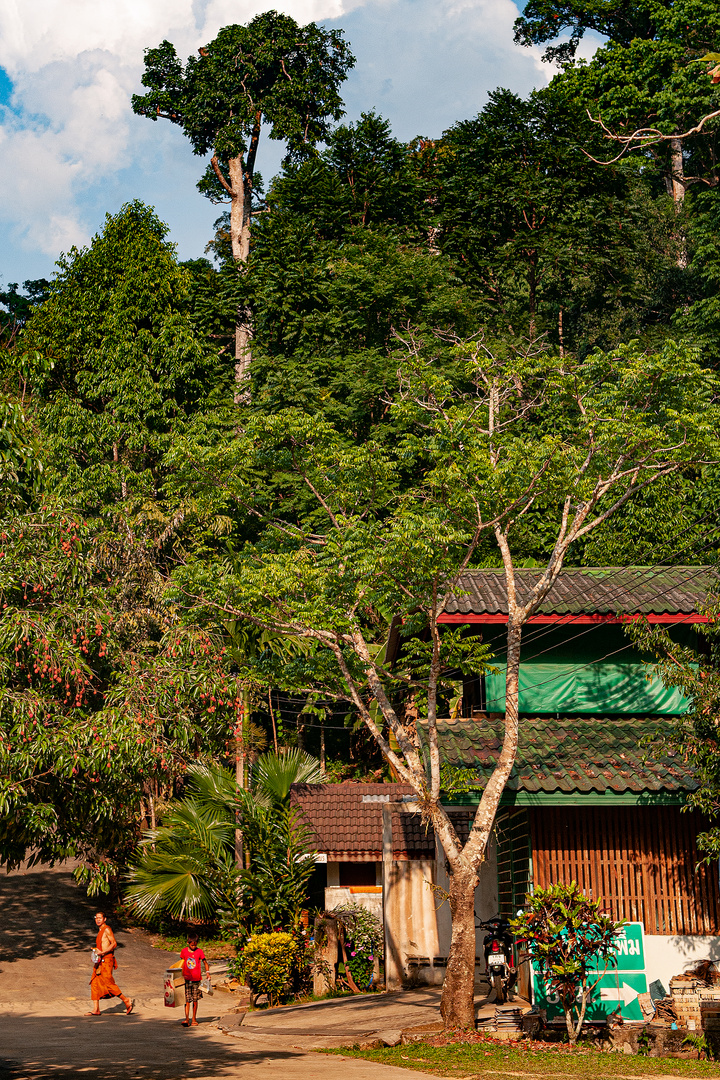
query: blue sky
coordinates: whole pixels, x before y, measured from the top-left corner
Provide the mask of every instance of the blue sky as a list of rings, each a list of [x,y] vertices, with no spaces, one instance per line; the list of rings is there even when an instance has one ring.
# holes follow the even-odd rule
[[[0,284],[50,275],[56,258],[73,244],[85,244],[101,226],[106,212],[115,212],[126,200],[138,198],[156,207],[184,259],[202,254],[219,210],[197,193],[195,184],[205,165],[192,155],[180,131],[167,122],[152,123],[131,113],[129,99],[140,87],[144,49],[168,37],[186,57],[230,22],[244,22],[269,5],[237,0],[3,0],[0,15]],[[372,108],[390,119],[395,135],[406,140],[418,134],[437,136],[453,122],[476,115],[495,86],[507,86],[523,94],[547,82],[553,71],[540,61],[539,50],[518,49],[512,42],[512,24],[519,11],[510,0],[292,0],[275,6],[303,22],[315,20],[344,29],[358,61],[343,90],[349,120]],[[277,170],[282,148],[267,142],[261,147],[258,166],[267,179]]]

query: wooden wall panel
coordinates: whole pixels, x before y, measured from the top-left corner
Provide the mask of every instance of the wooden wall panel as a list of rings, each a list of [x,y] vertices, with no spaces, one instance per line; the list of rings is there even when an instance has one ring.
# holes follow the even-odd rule
[[[705,826],[693,813],[681,813],[680,807],[572,807],[532,808],[530,818],[534,885],[540,887],[576,881],[587,895],[603,899],[606,908],[616,920],[641,921],[647,934],[716,934],[720,932],[720,894],[717,865],[697,868],[698,856],[695,834]]]

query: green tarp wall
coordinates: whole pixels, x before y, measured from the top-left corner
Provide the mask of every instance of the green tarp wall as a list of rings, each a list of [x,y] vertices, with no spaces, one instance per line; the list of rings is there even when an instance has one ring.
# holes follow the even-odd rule
[[[543,637],[531,624],[521,654],[519,709],[523,713],[599,714],[639,714],[648,713],[678,715],[688,711],[689,702],[678,690],[665,688],[658,677],[648,678],[652,669],[643,661],[644,657],[629,645],[622,627],[594,627],[582,635],[580,627],[567,631],[546,631]],[[485,707],[488,712],[504,712],[506,668],[503,659],[502,638],[495,641],[497,656],[489,662],[499,671],[485,674]],[[690,632],[682,628],[683,637]]]

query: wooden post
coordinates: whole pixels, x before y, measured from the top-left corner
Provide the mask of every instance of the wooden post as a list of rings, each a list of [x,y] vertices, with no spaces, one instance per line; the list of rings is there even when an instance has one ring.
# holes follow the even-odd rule
[[[313,969],[313,993],[317,995],[328,993],[336,986],[336,967],[338,960],[338,928],[337,921],[333,918],[317,916],[314,923],[314,931],[316,946],[316,955],[319,962]]]

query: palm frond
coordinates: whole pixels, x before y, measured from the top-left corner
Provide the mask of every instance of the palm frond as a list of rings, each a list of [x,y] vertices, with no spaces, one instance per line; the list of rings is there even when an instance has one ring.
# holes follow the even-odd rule
[[[128,875],[131,885],[124,898],[133,910],[143,918],[166,912],[176,919],[213,917],[221,899],[208,872],[207,862],[199,859],[193,849],[179,846],[174,852],[146,850],[130,869]]]
[[[295,747],[276,753],[271,751],[259,757],[252,771],[254,789],[257,794],[263,793],[275,803],[284,802],[288,797],[291,785],[295,783],[327,783],[327,777],[318,760],[299,748]]]

